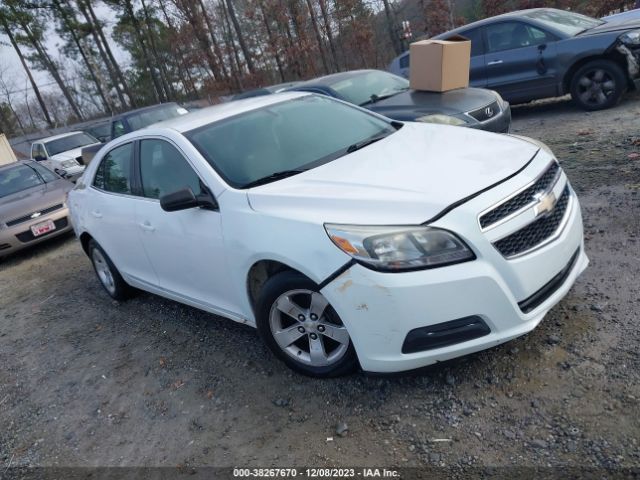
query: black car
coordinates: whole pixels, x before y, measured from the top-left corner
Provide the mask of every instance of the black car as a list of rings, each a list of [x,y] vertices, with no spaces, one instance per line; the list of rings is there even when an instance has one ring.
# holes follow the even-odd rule
[[[436,39],[446,39],[453,35],[461,35],[471,40],[471,54],[470,85],[495,89],[510,103],[521,103],[542,98],[559,96],[569,93],[579,106],[588,110],[597,110],[611,107],[619,101],[625,90],[640,88],[640,20],[624,22],[607,22],[579,14],[550,8],[542,8],[517,11],[475,22],[434,37]],[[407,76],[409,71],[409,53],[405,52],[391,62],[389,71]]]
[[[457,89],[441,93],[411,90],[408,81],[402,77],[378,70],[357,70],[328,75],[302,83],[289,90],[311,92],[323,94],[355,104],[396,120],[446,124],[474,128],[503,133],[509,131],[511,119],[510,106],[497,93],[486,89],[470,88]]]

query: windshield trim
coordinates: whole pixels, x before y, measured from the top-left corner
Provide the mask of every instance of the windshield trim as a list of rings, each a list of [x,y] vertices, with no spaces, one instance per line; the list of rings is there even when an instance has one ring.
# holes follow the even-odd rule
[[[193,139],[195,135],[215,124],[220,125],[234,120],[244,115],[268,109],[274,106],[289,103],[313,96],[324,98],[331,98],[321,95],[311,94],[267,105],[257,108],[241,112],[206,124],[184,132],[182,134],[196,149],[208,164],[229,187],[238,190],[246,190],[258,187],[247,187],[243,184],[233,181],[219,168],[215,162],[201,145]],[[295,168],[303,173],[309,170],[316,168],[342,157],[351,154],[346,152],[346,148],[342,148],[337,151],[303,165]],[[379,115],[348,102],[344,100],[336,99],[330,99],[342,103],[363,113],[374,117],[379,120],[386,123],[391,130],[388,136],[392,135],[398,131],[397,122],[384,118]],[[274,180],[274,181],[284,180],[284,178]]]

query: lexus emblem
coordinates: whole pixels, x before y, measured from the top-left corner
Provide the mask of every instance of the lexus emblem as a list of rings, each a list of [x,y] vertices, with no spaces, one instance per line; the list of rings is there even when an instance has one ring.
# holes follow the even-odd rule
[[[556,204],[557,200],[555,195],[552,191],[547,193],[542,193],[537,195],[538,203],[535,205],[534,210],[536,217],[541,215],[550,213],[554,208]]]
[[[41,216],[41,212],[37,212],[33,213],[30,217],[32,219],[39,218],[37,217]]]
[[[489,118],[493,117],[495,112],[494,111],[492,107],[486,107],[484,111],[485,114],[487,118]]]

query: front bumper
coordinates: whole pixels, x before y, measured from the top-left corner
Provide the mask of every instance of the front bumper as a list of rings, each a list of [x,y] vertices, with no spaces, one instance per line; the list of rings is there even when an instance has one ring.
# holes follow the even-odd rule
[[[0,228],[0,257],[3,257],[28,247],[35,245],[71,231],[72,231],[72,226],[68,208],[64,207],[50,214],[44,215],[35,219],[21,223],[10,228],[3,224]],[[57,229],[35,238],[31,232],[31,226],[41,223],[48,220],[52,220],[56,226]]]
[[[518,337],[534,329],[549,310],[563,298],[588,264],[588,259],[584,251],[582,222],[578,199],[572,191],[573,198],[566,222],[553,241],[519,258],[509,259],[503,258],[477,226],[469,226],[467,231],[458,230],[463,239],[475,250],[477,260],[451,266],[414,272],[396,273],[377,272],[356,264],[323,288],[322,292],[340,316],[348,330],[363,369],[372,372],[392,372],[410,370],[486,349]],[[491,331],[482,336],[443,347],[409,353],[401,353],[409,332],[428,326],[442,324],[467,317],[479,317]],[[470,224],[463,212],[456,209],[433,225],[455,230],[454,225]],[[468,210],[477,212],[482,210],[482,196],[469,202]],[[505,191],[509,191],[514,180],[500,187]],[[528,302],[539,294],[531,309]]]

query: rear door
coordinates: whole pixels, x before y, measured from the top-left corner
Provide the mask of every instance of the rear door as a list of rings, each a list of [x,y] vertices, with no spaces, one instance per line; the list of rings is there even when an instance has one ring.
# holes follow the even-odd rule
[[[524,101],[556,95],[556,78],[557,74],[556,55],[556,46],[557,38],[552,34],[525,22],[515,20],[495,23],[485,26],[486,46],[486,52],[485,56],[487,79],[487,87],[497,91],[508,101]]]
[[[125,278],[131,277],[136,280],[153,285],[157,285],[157,278],[145,253],[138,235],[138,229],[135,219],[136,202],[143,201],[133,193],[133,143],[127,143],[114,148],[104,156],[97,170],[91,186],[87,191],[87,205],[86,222],[87,230],[102,247]]]

